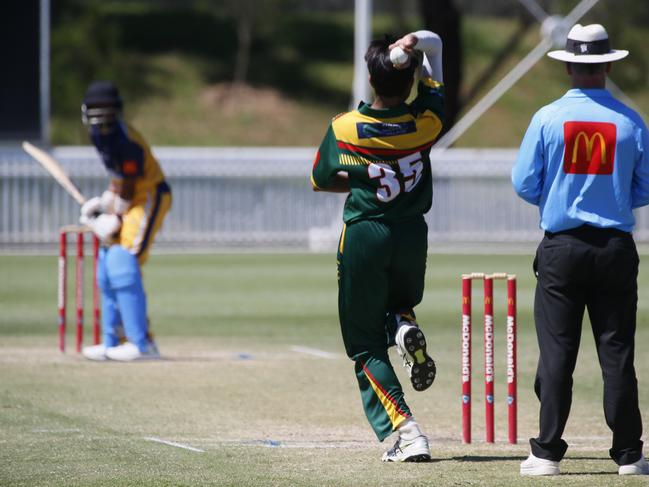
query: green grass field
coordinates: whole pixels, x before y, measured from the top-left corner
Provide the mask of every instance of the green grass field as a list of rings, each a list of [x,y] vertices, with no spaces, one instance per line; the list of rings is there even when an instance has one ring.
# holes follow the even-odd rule
[[[417,313],[439,368],[435,386],[423,393],[413,392],[394,354],[394,364],[406,387],[406,398],[430,439],[434,461],[426,464],[381,464],[379,455],[392,443],[378,444],[364,418],[351,362],[344,356],[337,320],[335,259],[333,255],[240,255],[153,256],[145,271],[153,328],[165,360],[147,363],[88,363],[72,351],[73,333],[68,333],[69,352],[58,353],[56,333],[56,258],[0,256],[0,486],[271,485],[283,486],[400,485],[468,486],[473,485],[647,485],[640,479],[619,479],[615,464],[606,456],[611,438],[603,419],[601,377],[590,332],[585,328],[576,374],[574,403],[565,438],[571,445],[559,479],[520,479],[517,465],[528,454],[527,438],[536,434],[537,404],[531,388],[537,352],[531,317],[533,286],[530,256],[430,255],[426,293]],[[470,271],[506,271],[519,274],[519,445],[506,444],[504,316],[504,288],[497,282],[496,445],[484,444],[481,343],[474,333],[474,445],[460,443],[460,273]],[[636,365],[640,384],[641,410],[649,406],[649,357],[642,346],[649,343],[649,302],[644,298],[649,288],[646,266],[641,271]],[[293,347],[308,347],[329,353],[325,357],[305,353]],[[151,438],[188,445],[203,452],[165,445]],[[480,308],[479,290],[474,291],[474,308]],[[474,322],[480,323],[480,310],[474,309]]]

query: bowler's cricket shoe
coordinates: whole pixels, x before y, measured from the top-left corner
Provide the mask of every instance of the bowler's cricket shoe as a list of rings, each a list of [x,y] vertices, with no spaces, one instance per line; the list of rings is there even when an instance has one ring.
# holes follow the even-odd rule
[[[106,355],[107,347],[103,344],[99,344],[97,345],[89,346],[82,348],[82,354],[86,359],[96,361],[104,361],[108,359]]]
[[[427,462],[431,460],[430,452],[427,437],[422,435],[410,440],[404,440],[403,438],[399,438],[393,447],[382,455],[382,461],[387,462]]]
[[[631,464],[623,465],[619,466],[619,475],[649,475],[649,463],[642,454],[639,460]]]
[[[397,351],[403,360],[404,366],[407,370],[413,386],[416,391],[424,391],[432,385],[436,375],[436,368],[434,360],[426,353],[426,341],[423,333],[418,326],[409,322],[402,321],[397,331],[395,339]]]
[[[145,350],[141,352],[137,346],[130,342],[126,342],[115,347],[111,347],[106,350],[106,355],[108,359],[117,361],[126,362],[141,360],[153,360],[160,359],[160,354],[154,342],[149,341]]]
[[[535,476],[560,475],[559,462],[540,458],[531,453],[528,458],[520,464],[520,475],[525,476]]]

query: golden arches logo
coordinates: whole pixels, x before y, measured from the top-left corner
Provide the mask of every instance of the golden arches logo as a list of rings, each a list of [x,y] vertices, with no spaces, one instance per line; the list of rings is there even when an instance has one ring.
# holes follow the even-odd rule
[[[566,121],[563,126],[565,143],[563,157],[563,169],[566,174],[592,174],[607,175],[612,174],[614,169],[617,138],[617,128],[615,124],[606,122]]]
[[[577,159],[580,140],[583,138],[586,149],[586,159],[591,162],[592,158],[592,155],[596,139],[598,139],[600,143],[600,160],[602,165],[607,164],[607,150],[606,141],[601,132],[596,132],[589,138],[585,131],[580,131],[575,138],[572,153],[572,163],[577,164]]]

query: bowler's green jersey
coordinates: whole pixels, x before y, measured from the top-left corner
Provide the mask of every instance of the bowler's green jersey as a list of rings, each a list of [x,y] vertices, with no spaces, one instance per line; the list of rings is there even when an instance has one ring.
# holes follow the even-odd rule
[[[430,208],[432,201],[432,181],[429,155],[431,146],[442,129],[443,111],[443,86],[429,78],[419,82],[417,98],[410,104],[405,103],[389,109],[373,109],[367,104],[361,103],[358,109],[341,115],[333,120],[319,148],[313,168],[311,181],[314,188],[326,190],[337,172],[344,171],[349,175],[350,192],[345,205],[343,219],[346,224],[361,219],[382,219],[388,221],[395,221],[426,213]]]

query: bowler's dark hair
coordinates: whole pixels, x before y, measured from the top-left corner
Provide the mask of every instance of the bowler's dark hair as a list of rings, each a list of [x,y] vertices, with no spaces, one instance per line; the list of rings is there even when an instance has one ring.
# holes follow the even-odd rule
[[[402,69],[396,69],[391,62],[389,54],[389,45],[395,42],[396,38],[385,34],[384,38],[372,41],[365,55],[365,59],[371,79],[370,82],[377,95],[381,96],[392,97],[402,95],[406,92],[413,79],[418,62],[416,56],[410,56],[410,64],[408,68]]]
[[[576,74],[581,75],[592,75],[601,73],[605,71],[607,63],[570,63],[572,69]]]

